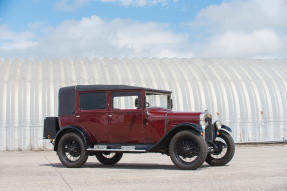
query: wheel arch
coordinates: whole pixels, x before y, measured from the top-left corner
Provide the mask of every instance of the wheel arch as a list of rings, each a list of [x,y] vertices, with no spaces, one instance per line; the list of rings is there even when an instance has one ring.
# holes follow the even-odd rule
[[[232,133],[232,129],[229,127],[225,125],[222,125],[221,130],[220,128],[219,132],[225,132],[231,135]]]
[[[57,133],[55,137],[54,146],[54,151],[56,151],[58,147],[59,139],[60,141],[61,137],[67,133],[72,132],[78,134],[83,139],[85,147],[89,145],[90,145],[91,141],[90,143],[91,140],[87,133],[86,134],[85,130],[77,126],[67,126],[62,128],[57,132]]]
[[[187,130],[191,131],[196,134],[200,136],[203,131],[203,129],[199,125],[192,123],[182,123],[175,126],[163,137],[161,139],[158,143],[149,150],[149,152],[159,151],[168,149],[168,147],[169,143],[174,135],[181,131]]]

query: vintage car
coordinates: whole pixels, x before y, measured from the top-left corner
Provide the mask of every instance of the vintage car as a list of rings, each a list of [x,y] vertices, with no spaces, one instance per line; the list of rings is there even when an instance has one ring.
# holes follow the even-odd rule
[[[151,152],[169,155],[173,163],[181,169],[196,169],[202,165],[205,161],[209,164],[215,166],[225,165],[232,159],[235,151],[235,147],[231,134],[231,129],[223,124],[218,120],[212,123],[212,115],[206,111],[204,112],[172,112],[173,104],[170,91],[161,90],[122,85],[76,85],[78,86],[64,87],[59,89],[59,104],[58,117],[46,117],[44,123],[44,139],[50,139],[54,145],[54,149],[63,165],[67,167],[81,167],[86,161],[88,157],[94,155],[102,165],[115,165],[122,157],[123,153],[146,153]]]

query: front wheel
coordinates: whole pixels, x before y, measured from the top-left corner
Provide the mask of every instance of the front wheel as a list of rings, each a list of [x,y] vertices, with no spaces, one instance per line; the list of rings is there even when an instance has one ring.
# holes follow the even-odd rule
[[[229,133],[225,132],[220,132],[220,135],[215,139],[214,143],[217,148],[216,148],[214,153],[210,154],[207,155],[206,162],[211,165],[214,166],[222,166],[230,162],[234,155],[235,151],[235,147],[233,139]]]
[[[172,139],[169,145],[169,152],[172,162],[178,167],[185,170],[192,170],[196,169],[202,165],[206,158],[207,154],[207,146],[202,136],[194,134],[193,132],[189,131],[182,131],[178,133],[177,133]]]
[[[62,136],[58,144],[58,146],[57,153],[60,160],[63,165],[69,168],[74,168],[81,167],[86,161],[88,157],[88,153],[85,149],[84,143],[82,139],[78,134],[70,132]]]
[[[98,161],[104,165],[113,165],[117,163],[122,157],[123,153],[119,152],[98,152],[100,153],[96,153],[96,157],[98,160]]]

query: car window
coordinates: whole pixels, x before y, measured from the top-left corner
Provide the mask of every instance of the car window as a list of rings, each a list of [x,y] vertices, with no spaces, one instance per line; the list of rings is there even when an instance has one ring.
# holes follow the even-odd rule
[[[115,109],[139,109],[141,108],[140,97],[140,93],[136,92],[117,92],[112,94],[113,99],[112,102],[113,103],[112,108]]]
[[[106,107],[106,93],[102,92],[92,92],[90,93],[80,93],[80,109],[83,110],[90,110],[105,109]]]

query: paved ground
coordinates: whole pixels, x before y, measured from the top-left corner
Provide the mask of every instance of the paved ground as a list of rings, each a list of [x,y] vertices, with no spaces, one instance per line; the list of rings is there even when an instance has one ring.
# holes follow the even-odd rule
[[[125,154],[119,164],[113,167],[104,167],[98,163],[94,157],[90,157],[84,168],[74,169],[63,168],[58,159],[56,153],[51,151],[43,152],[0,152],[0,190],[52,190],[50,191],[60,190],[132,190],[217,190],[287,190],[287,144],[283,145],[237,145],[235,157],[229,165],[222,167],[211,167],[206,164],[201,168],[195,171],[185,171],[176,169],[173,165],[169,157],[159,154]]]

